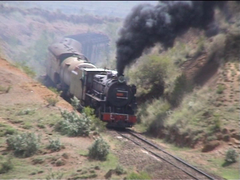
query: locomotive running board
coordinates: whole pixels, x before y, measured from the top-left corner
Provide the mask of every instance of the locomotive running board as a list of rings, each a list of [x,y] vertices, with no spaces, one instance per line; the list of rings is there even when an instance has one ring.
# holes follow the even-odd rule
[[[86,95],[94,99],[99,102],[107,102],[104,100],[102,100],[90,94],[86,93]]]

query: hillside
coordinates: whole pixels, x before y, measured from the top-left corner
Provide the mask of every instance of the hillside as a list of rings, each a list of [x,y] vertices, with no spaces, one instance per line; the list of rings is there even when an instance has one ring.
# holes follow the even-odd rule
[[[4,59],[0,58],[0,72],[1,76],[0,93],[0,160],[0,174],[2,179],[12,179],[16,178],[25,179],[94,179],[106,179],[110,178],[119,179],[132,179],[135,177],[149,179],[151,178],[156,179],[160,177],[164,179],[169,178],[177,178],[181,177],[181,173],[172,174],[172,167],[167,165],[161,161],[156,160],[142,149],[117,136],[117,134],[111,131],[101,132],[95,130],[90,132],[89,136],[68,136],[61,133],[56,130],[56,126],[62,119],[60,110],[73,111],[72,106],[46,87],[29,77],[15,66],[11,64]],[[101,137],[110,145],[110,152],[105,161],[93,160],[88,158],[88,148],[91,147],[95,139]],[[17,137],[26,133],[30,133],[28,141],[29,146],[22,146],[16,142],[16,147],[33,154],[24,156],[20,151],[10,149],[8,138],[13,137]],[[155,141],[160,145],[173,154],[176,154],[176,150],[171,147],[171,145]],[[218,179],[223,179],[209,171],[202,166],[199,167]],[[38,144],[38,150],[33,152],[33,144]],[[197,152],[184,152],[184,155],[190,155],[191,156]],[[49,99],[57,99],[56,103],[54,106]],[[36,137],[40,138],[40,142],[33,141]],[[18,141],[25,143],[23,136]],[[48,148],[51,143],[53,148]],[[195,156],[200,158],[200,155]]]
[[[116,36],[117,26],[119,26],[121,22],[121,18],[111,17],[101,17],[96,15],[86,14],[66,14],[59,11],[51,11],[37,7],[33,8],[28,8],[6,5],[6,3],[0,3],[0,22],[0,28],[1,50],[4,55],[9,61],[29,66],[35,72],[37,76],[43,75],[45,72],[45,63],[47,59],[47,47],[56,40],[65,37],[63,36],[74,35],[88,32],[97,33],[102,33],[107,34],[110,38],[110,59],[113,59],[114,43]],[[106,60],[106,55],[102,54],[101,61]]]

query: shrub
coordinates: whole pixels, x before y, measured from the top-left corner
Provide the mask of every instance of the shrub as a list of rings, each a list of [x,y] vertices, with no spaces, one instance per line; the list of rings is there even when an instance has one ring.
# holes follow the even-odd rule
[[[58,96],[54,97],[50,97],[45,99],[48,103],[49,105],[54,106],[55,106],[58,101],[59,101],[57,97]]]
[[[147,107],[147,116],[146,116],[142,118],[147,119],[147,131],[153,135],[158,136],[162,133],[162,129],[164,129],[164,125],[165,119],[167,115],[167,113],[170,109],[170,104],[162,99],[157,99],[153,101],[152,104]]]
[[[33,133],[22,133],[24,134],[20,134],[8,136],[7,140],[6,140],[8,147],[8,149],[13,150],[14,150],[15,155],[18,155],[24,157],[28,157],[32,155],[39,149],[40,137],[41,136],[37,136]]]
[[[31,109],[27,108],[28,109],[22,110],[21,111],[16,114],[18,115],[31,115],[35,113],[35,109]]]
[[[12,169],[13,169],[13,165],[10,158],[8,158],[8,160],[1,163],[0,174],[6,173]]]
[[[10,86],[6,87],[2,86],[0,86],[0,92],[7,93],[9,92],[12,87]]]
[[[56,179],[61,180],[63,176],[63,174],[64,173],[60,172],[53,173],[51,170],[47,176],[46,175],[46,180],[55,180]]]
[[[53,87],[49,87],[47,88],[56,94],[60,95],[59,94],[59,93],[57,89]]]
[[[89,118],[90,118],[92,123],[91,124],[91,130],[93,130],[101,132],[105,130],[106,130],[106,128],[105,123],[98,118],[96,116],[94,112],[94,109],[89,107],[84,107],[83,111],[81,112],[84,114]]]
[[[159,55],[149,55],[147,56],[143,56],[137,67],[138,68],[132,68],[129,74],[131,82],[130,83],[136,84],[137,88],[137,96],[141,96],[145,99],[149,99],[148,97],[156,96],[160,96],[163,92],[164,86],[164,80],[167,74],[167,69],[169,69],[170,65],[170,58],[166,56],[159,57]]]
[[[123,168],[122,166],[118,165],[117,166],[115,170],[116,174],[119,175],[126,174],[126,172]]]
[[[183,74],[179,76],[175,79],[174,86],[173,90],[169,93],[168,98],[169,102],[174,106],[178,106],[182,100],[183,96],[185,92],[189,92],[193,89],[191,85],[188,81],[185,75]]]
[[[74,108],[76,111],[78,109],[80,104],[80,100],[77,100],[79,99],[74,96],[75,97],[71,98],[71,104]]]
[[[221,84],[217,86],[217,91],[216,89],[217,94],[222,94],[225,89],[225,86]]]
[[[229,148],[226,154],[225,161],[227,163],[233,163],[237,161],[238,160],[236,160],[238,156],[237,152],[233,149],[230,148],[230,150]]]
[[[59,139],[53,140],[54,139],[49,139],[49,145],[46,147],[52,151],[60,151],[62,147],[62,144]]]
[[[106,158],[109,153],[109,150],[110,146],[102,139],[100,138],[96,140],[95,141],[91,147],[89,149],[89,154],[88,154],[90,158],[98,160],[106,160]]]
[[[5,133],[5,135],[9,134],[10,135],[14,134],[16,130],[14,128],[10,127],[8,127],[5,131],[4,135]]]
[[[91,126],[91,119],[87,117],[84,113],[80,116],[75,112],[68,112],[64,110],[65,111],[61,111],[61,114],[63,118],[63,120],[58,123],[56,127],[56,130],[59,130],[62,134],[66,134],[70,136],[84,136],[89,135],[90,130]]]

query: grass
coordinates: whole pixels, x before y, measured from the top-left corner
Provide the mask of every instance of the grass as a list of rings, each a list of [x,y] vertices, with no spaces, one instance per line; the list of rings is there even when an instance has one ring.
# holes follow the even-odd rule
[[[7,86],[1,86],[0,84],[0,93],[9,93],[9,92],[12,87],[10,86],[5,87]]]
[[[16,129],[8,125],[6,125],[6,124],[1,122],[0,125],[0,137],[3,137],[7,135],[7,134],[10,135],[14,134],[16,131]]]
[[[34,78],[36,77],[36,72],[35,74],[34,70],[32,70],[28,65],[27,67],[26,62],[17,62],[15,65],[16,67],[22,69],[29,77]]]
[[[129,174],[126,179],[129,180],[144,179],[142,180],[151,179],[150,175],[148,173],[144,172],[137,173],[133,172]]]
[[[13,166],[11,159],[12,159],[12,156],[7,156],[9,157],[5,160],[2,160],[6,158],[0,157],[1,161],[0,166],[0,174],[2,174],[6,173],[10,171],[14,168],[14,164]]]
[[[58,103],[56,102],[59,102],[59,100],[57,96],[55,97],[49,97],[45,99],[48,103],[48,105],[53,106],[54,106]]]
[[[40,128],[53,127],[61,118],[60,112],[56,109],[47,108],[37,104],[32,104],[31,106],[28,104],[18,104],[20,105],[16,105],[2,106],[0,108],[0,113],[2,118],[7,120],[9,123],[13,123],[19,126],[19,125],[26,129],[35,128],[36,126]],[[4,128],[3,127],[2,128],[0,124],[0,129]],[[11,133],[12,129],[8,131]],[[8,127],[4,127],[5,129]]]
[[[7,173],[1,174],[1,178],[4,179],[13,179],[17,177],[19,179],[24,179],[29,178],[29,175],[34,172],[36,172],[36,173],[42,170],[43,168],[42,167],[34,166],[28,162],[23,159],[19,158],[12,158],[11,161],[13,165],[14,163],[14,168],[12,170]],[[45,177],[40,174],[38,174],[38,178],[43,178]],[[46,168],[45,168],[44,169],[48,169]]]
[[[211,156],[209,160],[210,164],[205,168],[207,169],[211,167],[217,168],[218,169],[213,172],[224,178],[229,179],[239,179],[239,170],[236,166],[236,168],[227,167],[229,166],[224,167],[222,166],[224,163],[225,162],[223,158],[213,158]]]
[[[113,168],[117,166],[119,164],[118,159],[114,154],[110,153],[109,153],[106,159],[106,161],[99,161],[95,164],[98,165],[100,168],[101,166],[102,171],[103,170],[109,171],[108,170]]]

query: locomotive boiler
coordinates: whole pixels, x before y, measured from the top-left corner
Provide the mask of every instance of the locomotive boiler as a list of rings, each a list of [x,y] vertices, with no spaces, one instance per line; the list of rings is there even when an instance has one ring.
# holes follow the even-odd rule
[[[125,76],[118,76],[116,71],[96,67],[96,66],[89,62],[87,58],[81,53],[81,44],[76,40],[69,38],[65,38],[61,41],[53,44],[49,46],[49,60],[47,64],[47,74],[52,81],[56,84],[57,88],[67,92],[68,95],[77,97],[79,99],[82,106],[89,106],[94,108],[96,115],[103,121],[107,122],[107,126],[112,127],[132,127],[136,122],[136,117],[133,112],[136,108],[136,100],[135,96],[136,92],[136,86],[132,85],[128,85],[124,77]]]

